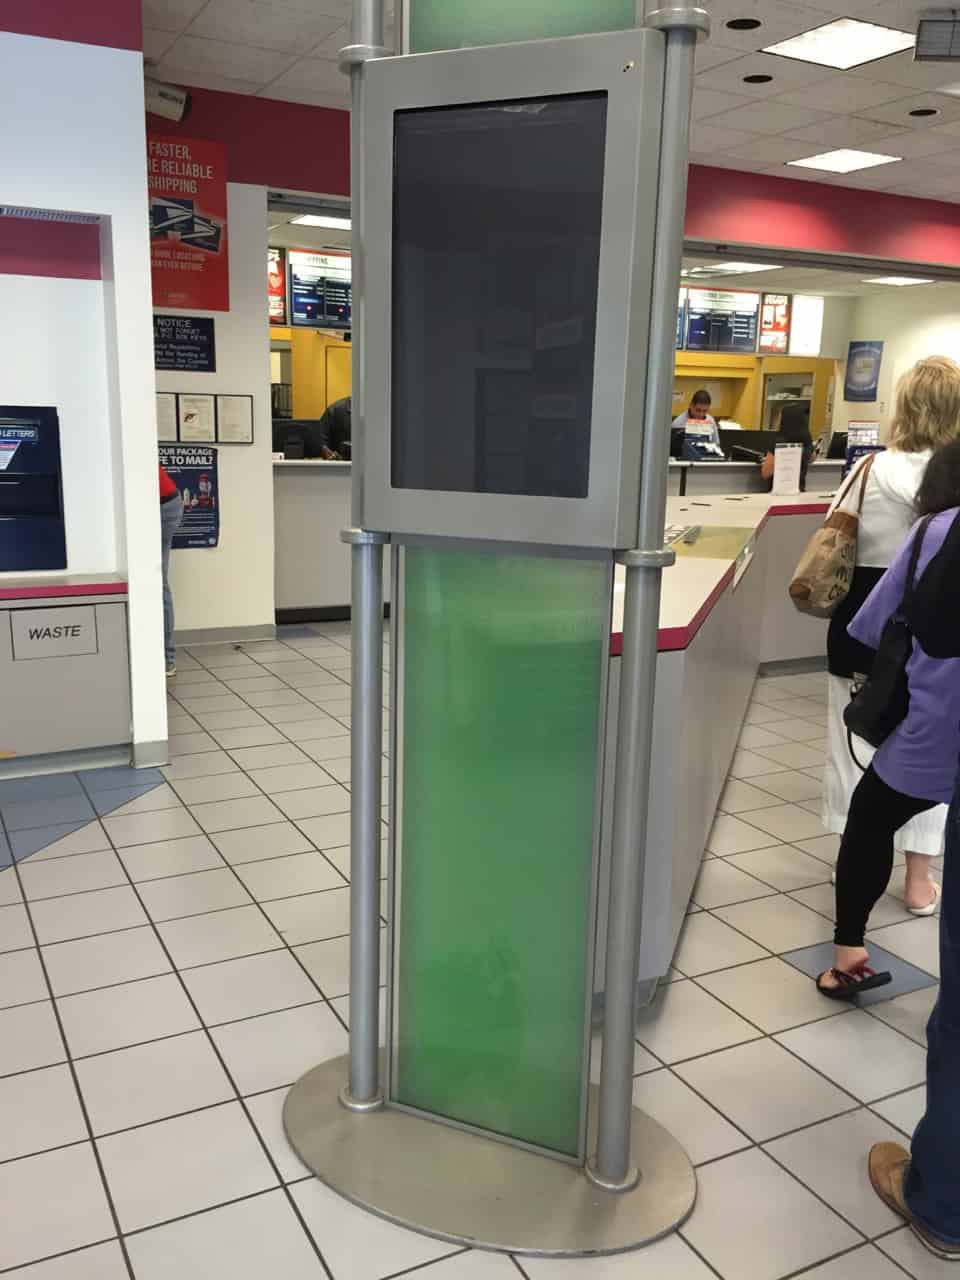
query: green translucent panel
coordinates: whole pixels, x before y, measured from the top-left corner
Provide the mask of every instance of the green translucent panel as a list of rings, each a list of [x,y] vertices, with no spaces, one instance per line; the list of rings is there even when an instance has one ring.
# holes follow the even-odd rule
[[[632,28],[636,25],[636,0],[484,0],[473,0],[468,4],[450,0],[409,0],[410,52],[419,52]]]
[[[411,548],[404,552],[402,748],[394,1097],[399,1102],[563,1153],[577,1155],[584,1065],[599,719],[610,610],[610,569],[606,562]]]

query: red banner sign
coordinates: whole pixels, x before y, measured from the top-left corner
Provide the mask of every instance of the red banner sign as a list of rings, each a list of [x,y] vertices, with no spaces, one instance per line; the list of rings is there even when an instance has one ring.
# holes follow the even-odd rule
[[[268,307],[270,324],[283,326],[287,325],[286,286],[286,273],[284,249],[269,247],[268,252]]]
[[[219,143],[149,134],[147,139],[153,303],[158,307],[215,311],[229,311],[229,286],[225,150]]]
[[[787,354],[790,330],[791,308],[791,299],[789,295],[777,294],[764,294],[762,303],[759,346],[760,353],[779,354]]]

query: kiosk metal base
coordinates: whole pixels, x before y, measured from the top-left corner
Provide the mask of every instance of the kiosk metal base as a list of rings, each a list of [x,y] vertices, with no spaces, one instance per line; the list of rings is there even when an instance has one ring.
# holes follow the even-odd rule
[[[349,1112],[338,1099],[347,1069],[347,1058],[337,1058],[313,1068],[291,1089],[282,1112],[287,1136],[301,1159],[326,1185],[350,1201],[394,1223],[457,1244],[520,1254],[572,1257],[619,1253],[642,1246],[670,1233],[686,1220],[696,1200],[696,1176],[686,1153],[663,1127],[635,1108],[633,1112],[632,1140],[642,1171],[636,1188],[620,1193],[603,1191],[577,1166],[389,1107],[366,1113]],[[596,1090],[591,1088],[591,1114],[596,1104]]]

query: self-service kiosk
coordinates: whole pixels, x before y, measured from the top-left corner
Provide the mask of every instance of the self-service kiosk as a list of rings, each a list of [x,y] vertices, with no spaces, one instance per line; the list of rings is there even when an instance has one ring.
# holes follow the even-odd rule
[[[398,1223],[459,1243],[523,1253],[575,1256],[623,1251],[673,1230],[692,1209],[697,1186],[690,1161],[668,1132],[633,1107],[634,1011],[661,570],[674,556],[663,548],[668,439],[659,420],[672,380],[694,45],[709,23],[703,10],[672,4],[648,16],[646,29],[399,57],[384,56],[382,4],[355,0],[354,43],[340,55],[353,69],[354,276],[353,487],[353,607],[350,1058],[318,1066],[293,1087],[283,1110],[286,1132],[303,1161],[337,1192]],[[598,968],[597,907],[614,564],[626,565],[626,582],[605,955],[606,998],[599,1071],[592,1071],[591,997]],[[380,974],[382,546],[394,546],[386,973]],[[380,1048],[380,980],[385,977],[385,1047]]]
[[[24,572],[65,569],[67,564],[62,488],[58,411],[52,407],[0,405],[0,572]]]

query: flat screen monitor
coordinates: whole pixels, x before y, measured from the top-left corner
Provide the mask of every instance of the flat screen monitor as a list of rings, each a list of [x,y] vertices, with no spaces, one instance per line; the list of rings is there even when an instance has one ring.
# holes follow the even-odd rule
[[[586,498],[588,494],[608,93],[586,92],[527,99],[396,111],[394,125],[393,312],[391,467],[394,488],[485,494]]]

